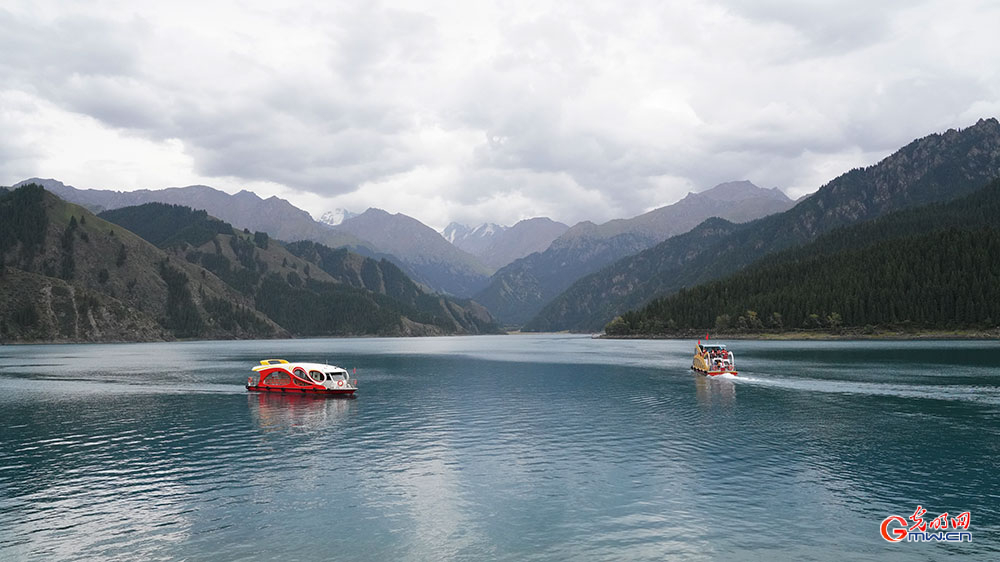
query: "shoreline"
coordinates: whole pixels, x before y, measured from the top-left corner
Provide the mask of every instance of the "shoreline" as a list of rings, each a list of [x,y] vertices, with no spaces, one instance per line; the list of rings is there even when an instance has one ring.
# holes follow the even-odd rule
[[[1000,330],[989,331],[977,330],[944,330],[936,331],[928,330],[915,332],[887,331],[868,334],[851,332],[838,334],[802,331],[783,332],[731,333],[722,332],[715,334],[709,333],[712,339],[780,341],[906,341],[931,340],[1000,340]],[[599,339],[630,339],[653,340],[678,339],[682,340],[693,339],[706,339],[698,333],[687,333],[652,335],[609,335],[603,333],[592,337]]]
[[[496,333],[458,334],[402,335],[321,335],[242,338],[227,337],[223,338],[183,338],[161,339],[111,340],[76,340],[68,339],[46,340],[0,340],[0,346],[37,345],[89,345],[166,343],[216,342],[261,341],[282,341],[320,339],[405,339],[488,336],[507,335],[506,331]]]
[[[704,339],[703,332],[648,335],[609,335],[604,333],[560,331],[554,332],[523,332],[516,330],[496,333],[466,334],[405,335],[319,335],[267,338],[192,338],[129,340],[16,340],[0,341],[0,346],[84,344],[100,345],[105,344],[179,343],[188,342],[305,340],[314,339],[407,339],[476,336],[496,336],[567,335],[588,336],[592,339],[623,340],[681,340]],[[973,331],[955,330],[929,331],[914,332],[886,331],[868,334],[860,333],[844,333],[836,334],[804,331],[743,333],[709,332],[710,339],[777,341],[890,341],[949,340],[987,341],[1000,339],[1000,330],[988,331],[977,330]]]

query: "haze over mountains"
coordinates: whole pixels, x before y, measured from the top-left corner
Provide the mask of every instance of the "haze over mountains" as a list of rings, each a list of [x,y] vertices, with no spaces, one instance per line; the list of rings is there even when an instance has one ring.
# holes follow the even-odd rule
[[[380,209],[369,209],[359,215],[346,220],[332,228],[371,242],[381,252],[394,256],[405,263],[414,280],[440,291],[459,296],[469,296],[482,289],[487,283],[491,270],[474,257],[451,244],[437,232],[415,219],[401,213],[391,214]]]
[[[512,226],[503,226],[491,223],[485,223],[475,227],[470,227],[453,222],[441,233],[444,238],[459,248],[477,257],[494,270],[501,268],[519,258],[538,252],[544,251],[555,239],[566,231],[569,227],[562,223],[554,221],[546,217],[537,217],[520,221]]]
[[[494,273],[489,286],[473,298],[485,305],[502,322],[508,325],[519,325],[528,321],[552,299],[570,286],[574,281],[615,261],[645,249],[671,236],[685,232],[710,217],[718,216],[737,221],[746,221],[790,208],[794,204],[781,190],[759,188],[747,180],[722,184],[700,193],[691,193],[675,204],[662,207],[630,219],[615,220],[599,225],[589,222],[580,223],[567,230],[544,251],[517,260]]]
[[[183,205],[204,210],[240,228],[260,232],[278,232],[272,237],[285,241],[310,240],[331,247],[344,247],[368,257],[389,259],[426,290],[464,297],[475,296],[509,326],[524,323],[548,301],[579,278],[607,264],[648,247],[671,234],[682,231],[715,213],[740,221],[786,208],[792,202],[778,189],[760,189],[749,182],[730,182],[698,194],[692,193],[679,202],[630,219],[615,220],[599,225],[587,221],[571,227],[544,217],[524,220],[510,227],[486,224],[473,229],[452,223],[443,235],[409,216],[370,208],[361,215],[342,210],[325,215],[326,223],[314,220],[308,213],[275,196],[264,200],[245,190],[233,195],[205,186],[122,192],[106,190],[80,190],[56,181],[33,178],[16,184],[37,183],[60,196],[97,212],[154,202]]]
[[[15,184],[36,183],[68,201],[80,204],[95,212],[154,202],[182,205],[203,210],[239,228],[267,233],[274,238],[287,241],[310,240],[332,247],[344,247],[365,256],[393,261],[411,278],[431,291],[465,297],[481,293],[498,280],[490,276],[515,260],[548,250],[550,246],[569,246],[571,255],[561,255],[562,266],[551,273],[561,279],[543,292],[549,299],[579,276],[594,271],[593,262],[599,266],[647,247],[673,232],[689,228],[712,209],[705,198],[718,202],[739,200],[743,204],[720,210],[737,220],[776,210],[788,200],[779,190],[758,190],[747,182],[733,182],[699,194],[690,194],[677,204],[674,212],[658,209],[631,219],[614,220],[601,225],[585,222],[571,227],[544,217],[523,220],[510,227],[489,224],[474,228],[451,224],[442,235],[406,214],[371,209],[359,214],[341,209],[325,213],[318,222],[310,214],[277,197],[262,199],[248,190],[231,195],[207,186],[194,186],[126,192],[93,189],[81,190],[52,179],[31,178]],[[616,238],[594,253],[592,240],[607,240]],[[522,314],[505,321],[523,322],[528,317]],[[748,189],[755,194],[752,198],[744,196]]]

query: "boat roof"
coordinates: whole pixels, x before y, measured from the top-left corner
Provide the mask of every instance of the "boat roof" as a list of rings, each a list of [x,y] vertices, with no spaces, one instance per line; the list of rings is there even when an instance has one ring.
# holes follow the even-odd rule
[[[704,343],[700,346],[705,349],[726,349],[726,346],[723,344],[708,344]]]
[[[336,366],[328,364],[313,363],[307,362],[289,362],[282,360],[263,360],[261,365],[253,367],[252,371],[259,371],[273,367],[280,367],[286,370],[291,371],[297,368],[301,368],[307,371],[318,371],[326,373],[347,373],[346,369]]]

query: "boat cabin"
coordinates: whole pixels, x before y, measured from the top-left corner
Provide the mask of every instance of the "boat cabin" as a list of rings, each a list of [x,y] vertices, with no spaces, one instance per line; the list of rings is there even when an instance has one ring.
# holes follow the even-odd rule
[[[699,342],[696,347],[696,352],[692,368],[697,371],[707,374],[718,374],[729,373],[736,374],[735,367],[735,360],[732,352],[728,351],[724,344],[711,344]]]

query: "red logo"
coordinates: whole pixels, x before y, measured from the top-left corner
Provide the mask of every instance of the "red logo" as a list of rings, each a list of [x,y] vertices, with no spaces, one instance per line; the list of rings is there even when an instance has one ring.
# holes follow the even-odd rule
[[[957,542],[972,541],[971,533],[958,531],[967,531],[971,521],[971,512],[961,512],[956,518],[950,518],[947,511],[927,522],[924,518],[928,511],[919,505],[908,519],[898,515],[892,515],[884,519],[880,526],[880,534],[886,541],[894,543],[905,540],[909,542]],[[951,528],[954,532],[946,532]]]
[[[882,538],[890,542],[898,542],[907,537],[908,533],[906,528],[907,524],[906,520],[903,517],[894,515],[884,519],[880,527]],[[893,521],[899,526],[890,530],[889,526]]]

